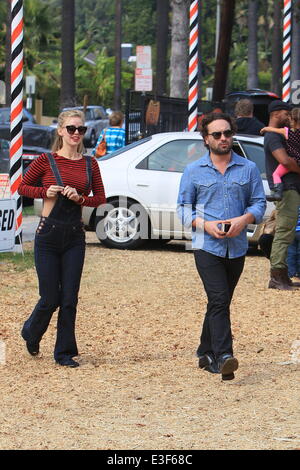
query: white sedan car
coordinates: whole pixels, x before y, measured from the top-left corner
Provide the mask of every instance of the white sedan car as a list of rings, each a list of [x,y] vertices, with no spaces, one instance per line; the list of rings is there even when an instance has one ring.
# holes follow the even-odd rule
[[[106,246],[112,248],[135,249],[150,239],[158,239],[166,241],[173,239],[191,239],[191,233],[181,224],[176,211],[179,186],[182,173],[187,164],[199,158],[207,151],[200,133],[196,132],[174,132],[156,134],[131,144],[100,159],[99,164],[107,198],[107,204],[96,208],[83,207],[83,219],[87,229],[95,231],[100,241]],[[233,151],[255,162],[260,170],[266,194],[269,190],[265,173],[263,137],[236,135],[234,139]],[[250,243],[257,244],[258,232],[258,225],[248,225],[248,238]],[[273,210],[273,203],[268,203],[267,207],[266,216]],[[40,214],[40,205],[36,199],[35,204]]]

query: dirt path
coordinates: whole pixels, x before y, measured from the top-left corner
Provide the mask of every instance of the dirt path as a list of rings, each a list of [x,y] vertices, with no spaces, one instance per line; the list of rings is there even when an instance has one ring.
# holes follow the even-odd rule
[[[37,358],[30,357],[19,334],[22,323],[37,300],[37,282],[34,270],[18,273],[4,264],[0,265],[1,284],[0,301],[0,344],[6,348],[6,363],[1,365],[0,449],[289,449],[300,448],[299,365],[291,363],[290,349],[293,342],[300,339],[299,292],[279,292],[266,289],[268,274],[268,260],[258,256],[248,256],[243,276],[237,288],[232,307],[232,320],[236,354],[241,364],[234,381],[222,383],[220,377],[200,371],[194,354],[205,307],[206,299],[194,266],[193,255],[185,251],[180,243],[173,243],[161,249],[126,251],[108,250],[97,243],[94,234],[89,234],[87,254],[78,310],[77,333],[81,367],[77,369],[66,369],[54,364],[52,355],[55,333],[55,317],[41,344],[41,355]]]

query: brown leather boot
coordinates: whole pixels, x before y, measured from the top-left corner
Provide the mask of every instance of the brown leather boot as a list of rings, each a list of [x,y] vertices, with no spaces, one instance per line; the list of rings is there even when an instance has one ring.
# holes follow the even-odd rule
[[[281,290],[293,290],[293,287],[289,284],[289,280],[291,283],[291,281],[288,277],[285,269],[271,269],[270,274],[271,278],[269,282],[268,288],[271,288]]]

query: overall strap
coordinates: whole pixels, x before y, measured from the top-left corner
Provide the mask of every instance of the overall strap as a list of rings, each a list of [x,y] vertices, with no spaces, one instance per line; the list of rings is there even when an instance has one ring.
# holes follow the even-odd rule
[[[86,155],[85,154],[86,164],[86,175],[87,177],[86,190],[91,188],[92,182],[92,159],[90,156]]]
[[[62,179],[55,161],[52,153],[46,153],[47,157],[48,157],[51,168],[56,180],[58,186],[64,186]]]

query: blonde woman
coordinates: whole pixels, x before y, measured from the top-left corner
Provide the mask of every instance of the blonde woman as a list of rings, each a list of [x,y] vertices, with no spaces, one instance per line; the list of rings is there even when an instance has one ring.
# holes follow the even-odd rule
[[[85,235],[82,220],[82,206],[96,207],[105,202],[105,195],[99,168],[96,160],[82,154],[83,148],[83,138],[86,131],[83,112],[76,110],[61,112],[58,118],[57,134],[51,153],[40,155],[30,166],[18,190],[21,195],[32,198],[43,198],[43,207],[41,219],[36,232],[34,248],[35,254],[35,264],[38,277],[40,298],[29,318],[25,322],[21,334],[26,343],[28,352],[35,357],[39,352],[39,343],[47,329],[53,313],[58,307],[57,336],[54,351],[54,359],[60,366],[75,367],[80,365],[72,357],[79,355],[75,337],[75,323],[78,295],[85,254]]]

